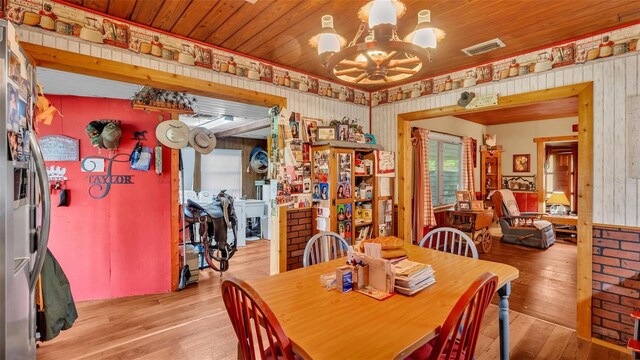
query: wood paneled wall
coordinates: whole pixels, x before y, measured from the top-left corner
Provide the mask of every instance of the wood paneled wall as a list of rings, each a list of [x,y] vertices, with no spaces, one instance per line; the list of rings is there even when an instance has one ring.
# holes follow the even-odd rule
[[[626,144],[627,146],[625,102],[627,96],[637,95],[640,91],[639,70],[640,56],[637,52],[617,57],[593,61],[584,64],[561,68],[543,73],[523,76],[497,83],[489,83],[462,90],[463,89],[401,102],[375,106],[372,111],[372,132],[376,137],[379,144],[392,151],[397,151],[397,135],[396,126],[397,114],[452,105],[456,103],[462,91],[472,91],[479,95],[483,95],[497,93],[501,96],[517,94],[591,81],[594,83],[594,136],[593,222],[629,226],[640,226],[640,181],[627,177]]]
[[[267,150],[267,140],[233,137],[226,137],[217,140],[216,149],[223,149],[242,150],[242,194],[247,196],[250,199],[256,199],[257,195],[255,189],[255,181],[258,180],[263,179],[265,174],[258,174],[250,169],[248,174],[246,170],[249,165],[249,156],[253,148],[257,146]]]
[[[326,120],[341,119],[345,116],[354,119],[358,119],[365,132],[369,132],[369,107],[335,100],[309,93],[305,93],[287,88],[259,81],[254,81],[201,68],[182,65],[173,61],[168,61],[147,55],[138,55],[127,50],[120,50],[114,47],[90,43],[82,40],[60,35],[56,33],[23,26],[19,26],[18,33],[21,41],[95,57],[185,76],[240,88],[279,96],[287,98],[288,108],[292,111],[301,113],[305,117],[317,118]]]

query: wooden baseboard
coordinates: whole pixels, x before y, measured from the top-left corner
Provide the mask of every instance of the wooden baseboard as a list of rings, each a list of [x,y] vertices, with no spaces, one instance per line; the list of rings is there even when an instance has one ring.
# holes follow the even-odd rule
[[[631,354],[631,350],[625,347],[619,345],[613,344],[603,340],[596,338],[591,338],[591,342],[598,345],[622,352],[630,355]]]

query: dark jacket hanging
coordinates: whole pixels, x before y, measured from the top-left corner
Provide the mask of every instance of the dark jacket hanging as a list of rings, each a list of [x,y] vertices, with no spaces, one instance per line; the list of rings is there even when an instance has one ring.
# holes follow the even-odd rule
[[[57,336],[61,330],[66,330],[71,327],[78,316],[68,280],[59,264],[48,248],[41,274],[42,291],[42,295],[44,302],[44,316],[38,317],[38,322],[37,326],[41,336],[40,341],[46,341],[51,340]]]

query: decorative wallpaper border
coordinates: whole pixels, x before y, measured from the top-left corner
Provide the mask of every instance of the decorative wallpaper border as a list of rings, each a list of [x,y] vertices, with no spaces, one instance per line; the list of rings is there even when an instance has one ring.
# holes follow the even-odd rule
[[[629,52],[638,51],[637,43],[640,38],[640,23],[628,26],[567,42],[481,65],[467,68],[457,71],[436,76],[395,87],[371,92],[371,107],[384,104],[427,96],[465,88],[472,88],[476,85],[489,82],[499,82],[503,80],[530,74],[537,74],[556,68],[580,64],[599,59],[622,55]]]
[[[368,92],[332,82],[256,59],[244,56],[202,43],[175,36],[114,18],[50,0],[8,0],[6,16],[11,21],[17,24],[39,28],[94,44],[111,46],[127,50],[148,57],[178,62],[183,65],[198,67],[259,82],[265,82],[295,90],[368,107],[370,98]]]

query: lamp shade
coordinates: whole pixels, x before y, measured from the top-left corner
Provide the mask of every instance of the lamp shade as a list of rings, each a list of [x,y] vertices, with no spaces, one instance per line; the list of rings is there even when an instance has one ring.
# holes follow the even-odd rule
[[[560,205],[569,206],[570,202],[565,193],[561,191],[554,191],[551,195],[547,200],[546,203],[550,205]]]
[[[321,18],[322,24],[322,28],[321,32],[313,37],[309,41],[311,46],[317,48],[319,56],[326,53],[334,53],[340,51],[341,47],[345,45],[346,41],[343,37],[337,34],[333,26],[333,17],[330,15],[325,15]]]
[[[397,12],[395,7],[390,0],[374,0],[374,1],[369,14],[368,21],[369,28],[372,29],[376,26],[384,24],[389,24],[395,26],[397,22]]]
[[[423,48],[436,48],[437,42],[436,35],[434,29],[428,26],[430,19],[430,10],[423,10],[418,13],[418,23],[414,31],[408,34],[404,39],[404,41],[412,43]]]

